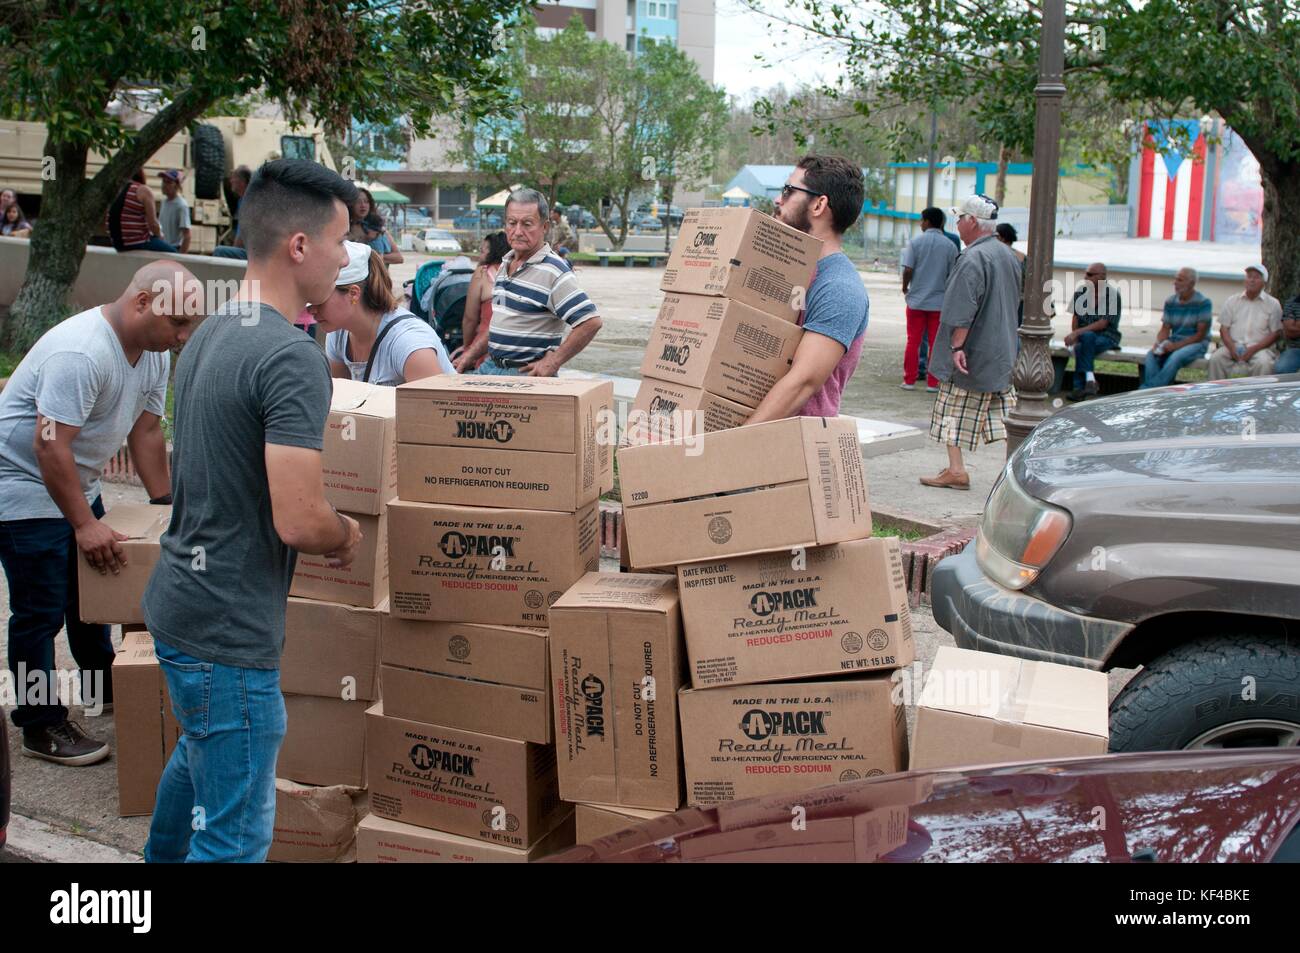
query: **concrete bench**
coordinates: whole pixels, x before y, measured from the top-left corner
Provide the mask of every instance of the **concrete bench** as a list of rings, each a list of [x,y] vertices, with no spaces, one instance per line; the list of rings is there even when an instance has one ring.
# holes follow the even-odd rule
[[[601,267],[609,267],[610,259],[615,257],[622,258],[624,267],[634,267],[637,261],[644,261],[650,266],[656,266],[662,263],[669,257],[669,253],[664,252],[632,251],[609,251],[598,251],[594,253],[598,258]]]
[[[1120,348],[1097,353],[1096,360],[1132,364],[1138,369],[1136,378],[1113,374],[1096,374],[1103,393],[1115,393],[1139,388],[1143,379],[1144,364],[1149,348],[1122,345]],[[1064,389],[1072,389],[1065,386],[1066,369],[1073,356],[1072,350],[1059,339],[1051,341],[1051,352],[1055,375],[1051,393],[1056,393]],[[1187,368],[1205,369],[1208,365],[1207,358],[1201,358],[1188,364]]]

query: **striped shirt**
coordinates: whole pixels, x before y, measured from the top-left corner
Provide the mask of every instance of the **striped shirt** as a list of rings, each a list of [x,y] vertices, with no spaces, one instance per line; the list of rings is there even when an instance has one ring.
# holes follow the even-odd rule
[[[553,253],[548,243],[544,245],[512,275],[508,272],[516,253],[513,249],[505,255],[495,278],[492,305],[492,317],[489,333],[489,355],[495,361],[507,361],[513,364],[538,360],[548,351],[559,347],[563,340],[566,325],[571,328],[597,315],[596,306],[578,286],[571,268],[565,260]]]
[[[120,245],[125,248],[146,243],[151,236],[148,227],[144,204],[140,196],[140,190],[147,187],[136,182],[131,182],[127,188],[127,193],[117,223],[113,221],[112,206],[108,212],[107,230],[112,238],[115,224],[120,228]]]
[[[1212,303],[1200,291],[1194,291],[1190,299],[1184,302],[1175,294],[1169,296],[1164,304],[1162,322],[1170,327],[1169,339],[1177,342],[1192,336],[1197,332],[1198,325],[1203,324],[1210,325],[1212,318]]]

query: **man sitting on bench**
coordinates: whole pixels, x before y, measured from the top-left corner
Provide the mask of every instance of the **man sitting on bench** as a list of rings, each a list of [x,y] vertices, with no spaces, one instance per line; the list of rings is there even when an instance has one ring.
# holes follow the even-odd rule
[[[1174,383],[1179,370],[1205,356],[1208,345],[1208,338],[1212,317],[1212,305],[1209,299],[1195,289],[1198,276],[1193,268],[1182,268],[1177,273],[1173,282],[1175,293],[1167,298],[1163,307],[1162,323],[1152,350],[1145,357],[1141,388],[1166,386]]]
[[[1072,318],[1072,331],[1064,339],[1065,345],[1073,349],[1075,360],[1075,388],[1068,396],[1071,401],[1081,401],[1097,395],[1098,387],[1094,373],[1094,361],[1097,353],[1119,348],[1120,336],[1119,326],[1122,304],[1119,291],[1107,283],[1107,268],[1102,262],[1090,264],[1085,274],[1085,282],[1076,290],[1071,304]]]

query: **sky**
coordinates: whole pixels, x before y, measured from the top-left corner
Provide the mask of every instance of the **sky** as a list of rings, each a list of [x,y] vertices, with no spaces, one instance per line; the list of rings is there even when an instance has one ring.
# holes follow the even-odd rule
[[[791,87],[835,77],[838,71],[833,60],[819,51],[809,49],[806,39],[794,33],[789,34],[789,49],[776,49],[774,43],[785,38],[785,28],[751,11],[737,0],[716,0],[715,81],[733,95],[747,99],[755,89],[763,91],[781,83]],[[785,0],[763,0],[764,7],[776,13],[786,8]],[[761,67],[754,60],[755,51],[765,51],[774,65]]]

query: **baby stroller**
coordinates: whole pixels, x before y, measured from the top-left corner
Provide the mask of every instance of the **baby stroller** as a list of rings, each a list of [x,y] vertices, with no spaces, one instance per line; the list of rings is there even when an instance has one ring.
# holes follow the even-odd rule
[[[463,346],[462,324],[465,302],[474,269],[473,263],[464,255],[447,261],[428,261],[418,269],[414,279],[406,284],[410,311],[433,326],[449,353]]]

